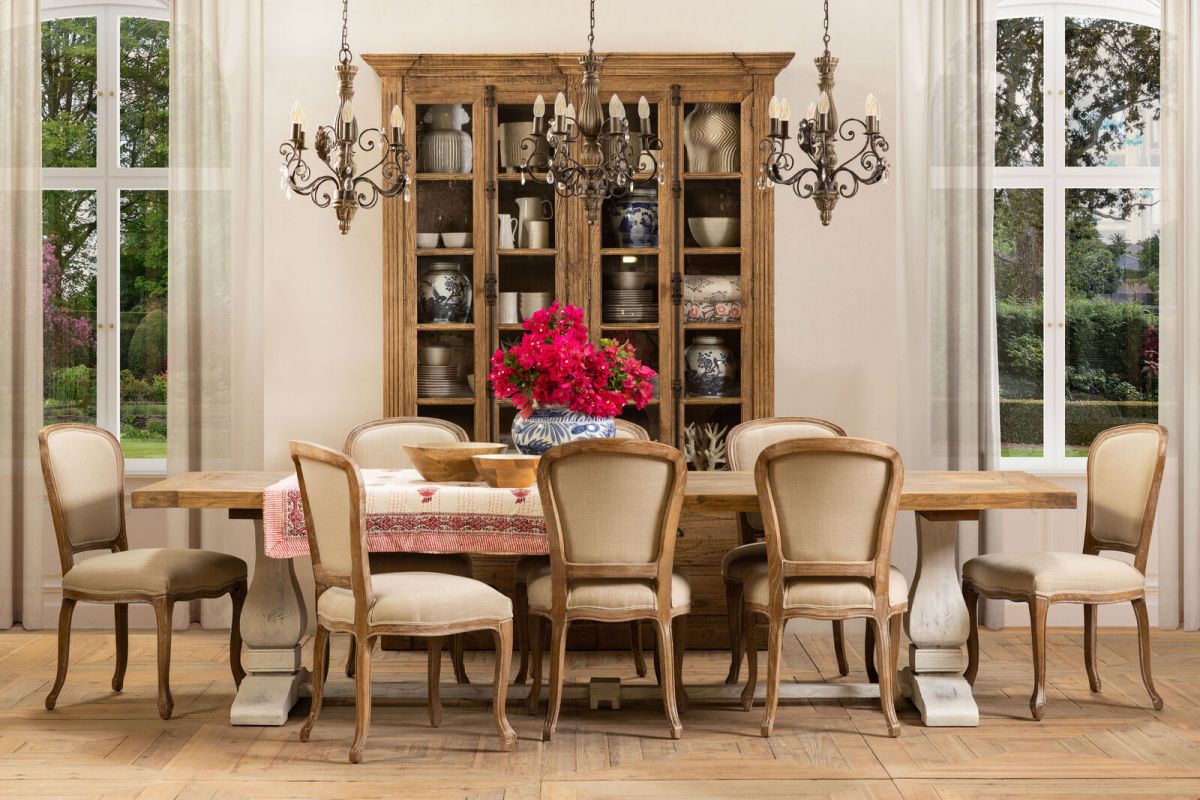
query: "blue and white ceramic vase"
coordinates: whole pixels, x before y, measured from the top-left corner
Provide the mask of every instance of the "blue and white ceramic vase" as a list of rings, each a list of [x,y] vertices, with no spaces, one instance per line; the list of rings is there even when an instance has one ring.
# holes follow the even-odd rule
[[[463,273],[459,264],[446,262],[436,262],[421,274],[418,287],[418,299],[419,321],[429,323],[458,323],[469,322],[472,304],[471,279]]]
[[[658,231],[659,221],[657,196],[654,190],[634,190],[630,195],[612,200],[609,204],[609,223],[621,247],[654,247],[658,245]]]
[[[610,417],[597,417],[559,407],[537,408],[530,417],[526,418],[518,414],[514,419],[511,430],[513,443],[519,452],[526,455],[541,455],[554,446],[572,441],[591,439],[614,438],[616,434],[615,421]]]
[[[736,396],[738,392],[736,360],[731,350],[725,346],[723,340],[716,336],[696,336],[690,346],[685,349],[685,386],[687,395],[705,397]]]

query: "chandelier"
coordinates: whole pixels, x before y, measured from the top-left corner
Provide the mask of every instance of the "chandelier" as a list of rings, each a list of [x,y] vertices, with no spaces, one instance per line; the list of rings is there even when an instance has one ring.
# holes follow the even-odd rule
[[[838,58],[831,55],[829,48],[829,1],[824,2],[824,53],[813,60],[819,73],[819,99],[808,106],[806,117],[798,126],[797,145],[813,164],[796,170],[794,156],[786,151],[789,134],[790,106],[786,98],[772,97],[768,108],[769,132],[759,146],[765,156],[758,182],[759,189],[767,189],[773,184],[790,186],[795,194],[802,199],[812,198],[819,211],[822,225],[829,226],[838,197],[850,198],[856,195],[861,185],[869,185],[888,178],[890,168],[885,155],[890,146],[880,132],[879,105],[873,93],[866,97],[865,120],[851,118],[840,122],[832,94]],[[839,164],[837,149],[839,142],[855,147],[860,134],[862,138],[861,148],[850,158]]]
[[[540,94],[533,104],[533,134],[522,142],[522,151],[531,151],[521,168],[521,182],[529,174],[552,185],[559,196],[583,198],[589,224],[595,223],[604,200],[628,195],[633,188],[656,180],[662,185],[664,176],[655,152],[662,150],[663,142],[654,134],[649,104],[643,95],[638,101],[639,128],[633,133],[624,106],[615,93],[610,98],[606,120],[599,97],[599,75],[602,58],[594,53],[595,0],[591,0],[587,55],[581,57],[583,95],[578,113],[562,92],[558,93],[554,106],[554,119],[548,123],[545,118],[546,103]]]
[[[399,106],[393,106],[389,117],[390,137],[383,128],[367,128],[360,133],[352,104],[354,79],[358,68],[351,63],[353,57],[348,45],[348,0],[343,0],[341,48],[334,71],[339,81],[339,103],[334,125],[318,126],[314,143],[316,155],[325,165],[329,173],[312,179],[310,166],[305,160],[305,115],[298,101],[293,105],[291,135],[278,149],[284,160],[281,168],[283,189],[289,198],[292,193],[309,196],[318,208],[333,206],[341,233],[347,235],[356,210],[373,208],[381,197],[393,198],[402,194],[406,202],[410,199],[408,170],[411,159],[403,144],[405,121]],[[355,156],[356,148],[365,154],[379,150],[379,160],[363,172],[356,172]],[[379,183],[370,176],[378,170]]]

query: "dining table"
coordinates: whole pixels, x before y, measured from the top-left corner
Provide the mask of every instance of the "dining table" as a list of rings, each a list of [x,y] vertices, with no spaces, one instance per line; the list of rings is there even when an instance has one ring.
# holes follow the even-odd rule
[[[899,508],[916,514],[917,568],[910,585],[905,631],[909,640],[908,663],[898,675],[902,693],[913,702],[926,726],[978,726],[979,711],[963,672],[970,621],[961,590],[958,557],[958,522],[978,520],[983,511],[1010,509],[1075,509],[1076,493],[1049,480],[1020,471],[906,471]],[[246,675],[231,706],[230,719],[233,725],[284,725],[299,696],[308,690],[308,671],[302,666],[302,648],[307,632],[307,611],[292,559],[308,551],[295,527],[294,473],[283,471],[201,471],[176,474],[132,491],[133,508],[225,509],[231,518],[250,521],[255,539],[255,565],[241,620]],[[446,486],[421,481],[412,471],[367,471],[368,543],[372,549],[483,554],[546,552],[544,525],[540,532],[536,485],[518,497],[487,495],[498,491],[483,484]],[[704,514],[755,513],[761,509],[752,471],[696,471],[688,473],[683,511]],[[877,684],[794,682],[781,686],[781,697],[828,698],[879,698]],[[740,686],[687,685],[689,701],[736,700]],[[464,685],[443,689],[443,696],[488,697],[490,686]],[[657,686],[636,684],[620,688],[620,696],[635,699],[657,695]],[[398,696],[417,697],[424,683],[396,690]],[[377,494],[378,519],[372,521],[372,496]],[[587,686],[575,687],[566,694],[587,695]],[[290,545],[287,514],[293,513]],[[424,514],[418,522],[406,514]],[[478,518],[463,521],[468,512]]]

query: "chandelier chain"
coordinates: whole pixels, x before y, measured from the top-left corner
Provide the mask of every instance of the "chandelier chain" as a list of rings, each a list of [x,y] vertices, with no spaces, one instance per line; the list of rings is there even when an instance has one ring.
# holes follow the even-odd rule
[[[590,0],[590,16],[588,42],[588,54],[593,55],[594,32],[595,24],[595,0]]]
[[[829,0],[824,0],[824,32],[823,39],[825,47],[825,55],[828,56],[829,52],[830,37],[829,30]]]
[[[348,0],[343,0],[341,45],[338,58],[339,62],[343,65],[349,65],[353,57],[348,44]]]

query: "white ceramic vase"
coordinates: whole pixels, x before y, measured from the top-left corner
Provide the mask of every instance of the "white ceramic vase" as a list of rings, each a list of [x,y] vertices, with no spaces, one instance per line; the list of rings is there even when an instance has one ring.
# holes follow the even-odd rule
[[[737,172],[740,167],[740,141],[739,118],[732,104],[699,103],[684,118],[684,142],[688,158],[687,169],[692,172]]]
[[[418,157],[418,170],[422,172],[453,173],[468,173],[472,171],[472,143],[470,134],[461,129],[470,119],[467,110],[457,104],[432,105],[424,117],[424,122],[430,126],[421,139]]]

